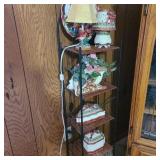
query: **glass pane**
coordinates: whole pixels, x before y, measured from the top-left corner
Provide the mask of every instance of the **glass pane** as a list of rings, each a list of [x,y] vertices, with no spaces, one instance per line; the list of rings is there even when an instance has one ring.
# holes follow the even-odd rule
[[[151,66],[150,73],[149,81],[148,86],[146,100],[144,113],[143,118],[142,128],[141,132],[141,136],[144,138],[150,139],[152,140],[156,140],[156,45],[154,48]]]

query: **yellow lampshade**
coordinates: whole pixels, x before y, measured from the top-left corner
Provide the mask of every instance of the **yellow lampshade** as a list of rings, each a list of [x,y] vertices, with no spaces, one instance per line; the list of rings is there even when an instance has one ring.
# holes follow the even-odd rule
[[[96,8],[96,4],[72,4],[67,18],[66,21],[66,22],[81,23],[97,23],[96,14],[97,13]]]

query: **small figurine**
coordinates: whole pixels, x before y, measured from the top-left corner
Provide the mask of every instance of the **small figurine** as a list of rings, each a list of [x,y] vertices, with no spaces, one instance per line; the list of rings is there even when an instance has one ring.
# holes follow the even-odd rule
[[[79,28],[79,32],[77,38],[76,39],[80,41],[82,48],[83,49],[90,49],[90,46],[89,41],[92,37],[92,34],[91,29],[89,25],[84,25],[86,26],[81,26],[83,27]]]

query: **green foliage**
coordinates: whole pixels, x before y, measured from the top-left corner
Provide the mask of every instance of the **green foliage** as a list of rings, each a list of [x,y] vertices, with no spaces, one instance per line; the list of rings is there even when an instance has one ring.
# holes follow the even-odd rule
[[[116,64],[116,62],[114,62],[110,64],[106,63],[103,59],[98,58],[95,56],[94,58],[90,56],[83,56],[82,61],[82,81],[83,85],[88,79],[95,79],[99,76],[100,76],[102,75],[98,72],[94,71],[90,73],[86,73],[85,70],[87,67],[88,66],[92,66],[91,68],[96,66],[97,67],[102,67],[106,68],[106,72],[104,72],[103,77],[104,78],[105,78],[111,75],[111,72],[115,71],[117,69]],[[73,79],[79,81],[80,66],[78,65],[75,66],[71,69],[70,70],[71,74],[72,72],[73,78]]]

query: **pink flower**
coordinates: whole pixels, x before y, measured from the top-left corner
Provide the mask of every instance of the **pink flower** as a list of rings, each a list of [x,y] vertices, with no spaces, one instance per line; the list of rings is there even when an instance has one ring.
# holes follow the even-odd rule
[[[90,64],[87,68],[88,72],[89,71],[93,70],[93,68]]]
[[[90,57],[94,59],[97,59],[96,54],[92,53],[94,54],[90,54]]]
[[[94,70],[94,68],[90,65],[86,67],[85,72],[88,73],[92,73]]]

